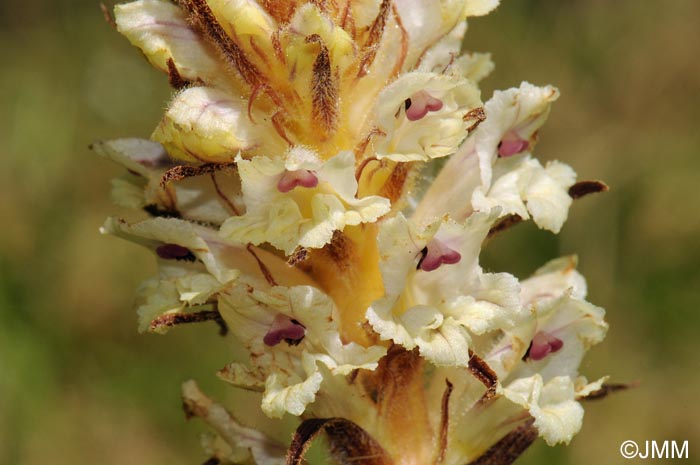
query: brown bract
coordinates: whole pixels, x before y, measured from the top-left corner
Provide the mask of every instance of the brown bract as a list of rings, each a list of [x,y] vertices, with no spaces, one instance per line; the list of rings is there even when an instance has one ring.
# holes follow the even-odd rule
[[[392,463],[386,453],[377,442],[370,437],[364,430],[351,421],[341,418],[333,418],[321,419],[315,418],[303,421],[296,431],[286,457],[286,465],[301,465],[306,452],[315,438],[321,433],[325,431],[329,440],[333,456],[341,465],[347,465],[361,463],[368,465],[388,465]]]
[[[228,327],[218,311],[219,310],[211,310],[209,311],[202,311],[191,313],[171,313],[162,315],[154,319],[149,326],[149,331],[154,332],[158,332],[167,327],[171,327],[183,324],[206,322],[207,321],[214,321],[219,327],[219,333],[223,336],[228,333]]]
[[[485,452],[481,457],[476,460],[469,463],[468,465],[508,465],[512,463],[537,439],[538,435],[537,429],[533,426],[534,420],[529,420],[528,422],[520,426],[508,434]]]

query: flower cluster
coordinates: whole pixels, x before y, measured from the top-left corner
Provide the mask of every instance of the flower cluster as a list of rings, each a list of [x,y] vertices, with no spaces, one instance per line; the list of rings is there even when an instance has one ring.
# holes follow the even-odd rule
[[[538,227],[558,233],[574,197],[605,188],[598,182],[577,183],[575,171],[561,162],[542,164],[533,155],[538,133],[558,95],[557,88],[524,83],[482,102],[478,84],[494,67],[488,54],[460,53],[468,17],[483,15],[497,7],[498,0],[140,0],[115,7],[115,27],[165,73],[176,92],[150,140],[124,139],[94,143],[94,150],[128,169],[112,183],[115,203],[142,212],[138,220],[108,219],[102,230],[152,249],[160,272],[138,290],[139,329],[162,333],[178,323],[214,320],[248,351],[248,362],[224,366],[218,376],[235,387],[260,392],[261,412],[272,418],[299,416],[299,427],[290,446],[248,426],[203,394],[192,381],[182,387],[187,412],[204,418],[217,432],[204,442],[214,464],[300,464],[310,439],[324,430],[332,456],[341,464],[426,464],[509,463],[539,435],[549,444],[568,443],[581,427],[583,410],[578,400],[603,389],[603,379],[590,383],[577,372],[585,351],[605,337],[604,311],[585,300],[586,286],[573,257],[556,258],[527,279],[484,271],[479,264],[480,249],[497,232],[516,222],[531,219]],[[430,169],[442,165],[440,173],[430,180]]]

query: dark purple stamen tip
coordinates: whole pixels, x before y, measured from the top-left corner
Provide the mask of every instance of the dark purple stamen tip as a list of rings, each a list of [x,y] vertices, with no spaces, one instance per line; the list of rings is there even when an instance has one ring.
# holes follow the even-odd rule
[[[501,141],[498,146],[498,155],[501,157],[509,157],[523,152],[529,149],[529,142],[516,134],[511,132],[505,135]]]
[[[524,359],[530,359],[536,361],[542,360],[551,353],[555,353],[562,349],[564,344],[562,340],[544,331],[538,331],[535,335],[525,356]]]
[[[422,251],[422,257],[418,264],[418,268],[424,271],[432,271],[437,269],[443,264],[457,264],[461,259],[460,253],[453,249],[452,249],[442,242],[436,239],[432,239]]]
[[[156,253],[159,257],[163,259],[176,260],[195,261],[196,257],[189,249],[176,244],[165,244],[156,248]]]
[[[263,342],[268,346],[274,346],[283,341],[287,342],[290,345],[298,345],[305,336],[305,327],[298,321],[282,314],[277,314],[270,328],[263,338]]]
[[[441,110],[443,106],[443,101],[432,96],[426,91],[422,90],[412,95],[409,99],[405,100],[406,118],[411,121],[416,121],[421,119],[426,116],[429,112],[435,112]]]
[[[277,188],[280,192],[285,193],[290,191],[299,186],[307,188],[312,188],[318,186],[318,178],[313,170],[296,170],[294,171],[285,171],[279,180],[277,186]]]

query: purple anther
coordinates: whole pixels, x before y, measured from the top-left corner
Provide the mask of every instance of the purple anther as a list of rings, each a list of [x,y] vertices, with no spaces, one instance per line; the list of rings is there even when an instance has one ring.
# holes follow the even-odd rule
[[[413,121],[419,120],[426,116],[430,112],[435,112],[441,110],[443,106],[443,102],[441,100],[431,96],[428,92],[422,90],[412,95],[410,98],[405,101],[406,109],[406,116],[408,120]]]
[[[498,147],[498,155],[501,157],[509,157],[521,153],[529,148],[529,142],[521,138],[516,134],[512,132],[508,132],[503,138]]]
[[[280,192],[285,193],[290,191],[299,186],[307,188],[312,188],[318,186],[318,178],[315,172],[310,170],[295,170],[293,171],[285,171],[284,173],[277,183],[277,188]]]
[[[195,261],[196,259],[195,255],[187,248],[176,244],[165,244],[156,248],[156,253],[161,259],[178,260]]]
[[[457,264],[461,259],[460,253],[449,247],[438,239],[433,238],[423,250],[423,256],[419,262],[418,268],[424,271],[432,271],[438,268],[443,264]]]
[[[551,353],[554,353],[560,350],[563,346],[563,341],[549,333],[542,331],[538,331],[533,338],[531,345],[528,351],[528,355],[530,359],[537,361],[541,360]]]
[[[263,342],[269,346],[275,346],[284,340],[286,342],[290,345],[297,345],[305,337],[305,328],[300,322],[282,314],[277,314],[273,321],[271,326],[263,338]]]

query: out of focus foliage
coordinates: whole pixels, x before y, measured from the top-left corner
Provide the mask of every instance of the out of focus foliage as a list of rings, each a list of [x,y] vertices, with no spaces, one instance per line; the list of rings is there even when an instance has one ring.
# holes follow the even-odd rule
[[[0,3],[0,47],[5,58],[0,77],[0,289],[0,464],[195,464],[204,460],[197,443],[198,424],[187,425],[179,408],[179,383],[192,376],[221,400],[231,393],[213,374],[232,357],[232,350],[211,325],[175,330],[166,337],[137,334],[131,303],[136,286],[155,269],[146,251],[97,232],[110,207],[108,182],[119,170],[86,149],[92,139],[149,135],[170,93],[165,77],[157,73],[104,21],[97,2],[82,0],[11,0]],[[498,69],[483,85],[485,100],[493,89],[517,85],[521,80],[558,86],[563,93],[542,133],[538,155],[571,163],[582,179],[599,178],[611,184],[611,192],[578,201],[560,238],[523,224],[498,239],[486,252],[486,266],[524,276],[555,255],[580,253],[580,270],[589,278],[590,300],[607,308],[611,329],[605,344],[593,350],[582,370],[592,378],[609,372],[618,381],[640,380],[640,387],[588,407],[583,430],[570,446],[551,449],[538,443],[520,463],[619,463],[618,447],[623,440],[690,440],[700,438],[700,374],[696,357],[700,348],[700,139],[697,125],[700,118],[700,62],[697,58],[699,4],[698,0],[650,1],[627,0],[506,0],[496,13],[471,22],[466,48],[492,52]],[[254,402],[240,402],[239,416],[244,419]]]

